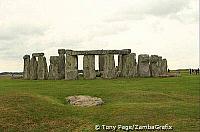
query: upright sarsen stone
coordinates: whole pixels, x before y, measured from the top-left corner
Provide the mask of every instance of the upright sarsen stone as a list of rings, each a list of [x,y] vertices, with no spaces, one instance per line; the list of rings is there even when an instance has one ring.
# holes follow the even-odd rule
[[[49,73],[48,79],[53,80],[59,80],[60,79],[59,66],[59,57],[57,56],[50,56],[50,60]]]
[[[118,62],[117,73],[117,77],[121,77],[122,75],[122,71],[123,65],[122,56],[124,55],[120,54],[118,56]]]
[[[122,69],[121,76],[124,77],[132,77],[136,76],[137,65],[136,62],[136,54],[134,53],[133,53],[126,55],[122,55]]]
[[[30,80],[37,80],[37,76],[38,78],[37,73],[38,63],[35,56],[32,56],[31,60],[30,61]]]
[[[84,55],[83,60],[83,74],[85,79],[95,79],[96,78],[95,65],[95,55]]]
[[[150,72],[152,77],[156,77],[160,75],[160,68],[159,63],[159,59],[158,55],[151,55],[150,60]]]
[[[73,80],[78,79],[78,59],[77,55],[68,55],[67,53],[66,58],[65,73],[65,79],[68,80]]]
[[[64,49],[60,49],[58,50],[59,58],[59,68],[60,78],[63,79],[65,78],[65,58],[66,50]]]
[[[104,55],[99,55],[99,70],[100,72],[103,71],[104,63]]]
[[[103,74],[103,78],[109,79],[116,78],[116,70],[115,66],[114,55],[112,54],[106,54],[108,55],[104,55],[104,59]]]
[[[158,56],[158,63],[159,71],[159,75],[163,74],[162,73],[162,56]]]
[[[48,79],[48,71],[46,59],[44,56],[39,56],[38,59],[38,65],[37,72],[38,80],[44,80]]]
[[[22,58],[24,59],[24,64],[23,77],[25,79],[30,79],[30,55],[26,55]]]
[[[150,75],[149,60],[149,55],[145,54],[142,54],[138,56],[138,67],[137,65],[138,69],[138,76],[143,77],[149,77]]]
[[[167,74],[167,66],[168,68],[167,64],[167,60],[165,59],[162,60],[161,69],[161,74],[164,75],[162,74]]]

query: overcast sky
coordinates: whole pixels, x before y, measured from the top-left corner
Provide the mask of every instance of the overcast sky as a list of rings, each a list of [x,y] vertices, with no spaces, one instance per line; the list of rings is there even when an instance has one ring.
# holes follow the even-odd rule
[[[125,49],[130,48],[134,54],[155,54],[163,56],[163,58],[167,58],[169,67],[170,69],[187,68],[195,68],[199,66],[199,10],[198,12],[199,5],[198,0],[0,0],[0,72],[5,71],[23,71],[23,55],[35,52],[44,52],[48,61],[50,55],[57,55],[57,49],[61,48],[77,50],[108,49]]]

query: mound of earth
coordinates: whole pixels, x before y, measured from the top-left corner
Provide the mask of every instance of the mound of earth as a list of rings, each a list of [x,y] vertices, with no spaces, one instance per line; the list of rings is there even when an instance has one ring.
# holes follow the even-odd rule
[[[79,106],[95,106],[102,105],[104,103],[101,98],[94,97],[88,96],[79,95],[77,96],[72,96],[66,97],[66,102],[72,104],[70,105]]]

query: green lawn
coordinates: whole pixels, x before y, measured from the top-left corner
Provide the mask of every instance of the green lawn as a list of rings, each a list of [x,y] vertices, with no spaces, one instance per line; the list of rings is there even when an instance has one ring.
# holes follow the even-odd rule
[[[14,80],[7,78],[0,78],[0,131],[56,131],[95,131],[94,127],[95,124],[116,125],[120,124],[125,125],[134,125],[132,124],[145,125],[149,124],[153,125],[157,124],[162,125],[168,124],[174,127],[174,131],[186,132],[190,131],[193,132],[200,130],[200,104],[200,76],[183,74],[181,77],[167,78],[140,78],[105,80],[101,79],[91,80],[83,80],[67,81],[63,80],[53,81],[47,80],[43,81],[19,80]],[[65,103],[65,97],[73,95],[87,95],[100,97],[105,101],[104,105],[96,107],[75,107]]]

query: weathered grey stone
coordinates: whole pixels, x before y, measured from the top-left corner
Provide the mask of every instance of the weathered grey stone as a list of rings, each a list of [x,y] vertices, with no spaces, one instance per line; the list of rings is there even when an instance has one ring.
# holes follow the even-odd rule
[[[37,57],[44,56],[44,53],[34,53],[33,52],[32,57]]]
[[[64,49],[60,49],[58,50],[59,56],[59,69],[60,77],[61,79],[65,79],[65,56],[66,50]]]
[[[162,56],[158,56],[158,62],[159,72],[158,70],[160,76],[162,73]]]
[[[136,65],[137,67],[136,62],[136,54],[134,53],[133,53],[126,55],[122,55],[122,69],[121,76],[124,77],[132,77],[136,76],[136,72],[137,68]]]
[[[42,56],[39,56],[38,59],[38,63],[37,74],[38,78],[36,79],[40,80],[44,80],[48,79],[48,70],[47,65],[46,58]]]
[[[67,49],[66,51],[66,55],[72,55],[73,50]]]
[[[116,78],[116,71],[115,64],[114,55],[112,54],[106,54],[108,55],[104,55],[104,63],[103,72],[103,76],[101,77],[108,79]]]
[[[79,51],[66,50],[66,54],[73,55],[99,55],[114,54],[130,54],[131,53],[131,49],[125,49],[123,50],[93,50]]]
[[[99,71],[103,71],[104,63],[104,55],[99,55]]]
[[[78,79],[78,57],[76,56],[66,55],[66,59],[65,72],[65,79],[68,80],[73,80]]]
[[[66,54],[66,50],[64,49],[58,49],[58,54]]]
[[[152,77],[158,77],[160,75],[160,71],[159,62],[158,63],[159,59],[158,55],[151,55],[150,60],[150,72]]]
[[[95,65],[95,55],[84,55],[83,60],[83,74],[85,79],[95,79],[96,78]]]
[[[87,107],[91,106],[95,106],[102,105],[104,103],[101,98],[94,97],[88,96],[78,95],[80,96],[72,96],[66,97],[66,102],[72,104],[70,105],[79,106],[89,106]]]
[[[37,73],[38,63],[36,59],[37,58],[33,56],[30,61],[30,80],[37,80]]]
[[[138,76],[143,77],[149,77],[150,76],[149,61],[149,55],[145,54],[142,54],[138,56],[138,67],[137,65],[138,69]]]
[[[57,56],[50,56],[50,60],[49,73],[48,79],[53,80],[59,80],[60,79],[59,66],[59,57]]]
[[[167,74],[167,60],[165,59],[163,59],[161,65],[161,73],[162,75]]]
[[[117,77],[118,77],[122,76],[122,72],[123,64],[123,60],[122,62],[123,57],[122,56],[124,55],[119,54],[118,57],[118,62],[117,73]]]
[[[26,55],[22,58],[24,59],[24,64],[23,77],[25,79],[30,79],[30,55]]]

